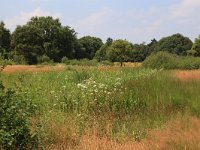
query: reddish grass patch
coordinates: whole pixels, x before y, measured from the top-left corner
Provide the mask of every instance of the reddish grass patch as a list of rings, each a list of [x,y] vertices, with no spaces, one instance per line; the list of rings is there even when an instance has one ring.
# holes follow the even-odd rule
[[[200,70],[191,70],[189,71],[176,71],[175,76],[177,78],[183,81],[195,80],[199,80],[200,78]]]

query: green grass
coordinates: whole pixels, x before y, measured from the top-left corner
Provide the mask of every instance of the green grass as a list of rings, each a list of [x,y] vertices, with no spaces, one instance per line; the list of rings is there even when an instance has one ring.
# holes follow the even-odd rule
[[[13,88],[19,88],[24,95],[24,98],[28,98],[34,105],[35,112],[32,117],[36,122],[32,127],[39,137],[41,145],[45,146],[55,144],[62,139],[64,134],[69,142],[68,145],[78,145],[80,138],[84,135],[93,132],[100,137],[104,137],[122,142],[128,140],[140,141],[141,139],[145,138],[148,133],[149,129],[156,128],[160,128],[162,124],[178,115],[188,114],[199,117],[200,115],[200,97],[199,93],[200,89],[200,81],[183,82],[171,76],[172,72],[168,71],[163,71],[139,68],[120,68],[113,70],[101,71],[94,67],[87,69],[77,67],[73,67],[61,72],[35,73],[25,73],[3,74],[1,77],[6,87]],[[63,130],[62,126],[66,127],[67,131]]]

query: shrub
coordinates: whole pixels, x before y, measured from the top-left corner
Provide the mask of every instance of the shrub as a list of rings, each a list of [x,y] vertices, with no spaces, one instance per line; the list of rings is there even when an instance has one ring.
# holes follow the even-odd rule
[[[70,65],[85,66],[97,66],[98,65],[98,61],[94,59],[93,60],[85,59],[78,60],[76,59],[68,60],[65,58],[63,58],[62,63],[63,61],[66,65]]]
[[[171,54],[167,52],[159,52],[151,54],[149,57],[147,57],[143,64],[143,66],[147,68],[158,69],[175,69],[177,65],[176,58],[176,56]]]
[[[103,65],[108,66],[112,66],[113,64],[113,63],[107,60],[103,60],[105,61],[101,61],[100,64]]]
[[[29,149],[36,148],[37,142],[37,138],[35,137],[33,133],[32,135],[30,130],[29,125],[27,118],[29,117],[29,115],[27,107],[28,106],[27,102],[20,99],[14,91],[10,90],[6,90],[2,83],[0,83],[0,149],[6,149],[4,150],[15,149]]]
[[[0,58],[0,64],[1,68],[3,68],[8,65],[12,65],[15,64],[12,60],[8,59],[10,60]]]
[[[159,53],[154,53],[152,54],[144,61],[143,66],[147,68],[158,69],[187,69],[185,70],[199,69],[200,67],[200,58],[196,57],[188,56],[179,56],[171,54],[167,52],[157,52]]]
[[[53,63],[53,59],[52,61],[48,56],[44,55],[40,56],[37,58],[38,63],[43,63],[41,64],[46,63],[44,64],[49,63]]]
[[[25,60],[24,56],[20,55],[14,55],[13,57],[13,61],[17,64],[27,64],[26,60]]]
[[[80,62],[81,66],[97,66],[98,65],[98,61],[94,59],[92,60],[85,59],[81,59]]]
[[[69,59],[65,56],[61,59],[61,63],[63,63],[67,65],[70,63]]]

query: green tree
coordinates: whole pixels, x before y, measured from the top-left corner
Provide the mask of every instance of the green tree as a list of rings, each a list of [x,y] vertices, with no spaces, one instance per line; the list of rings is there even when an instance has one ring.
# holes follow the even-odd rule
[[[100,38],[88,36],[84,36],[86,37],[83,37],[79,39],[80,49],[76,51],[76,56],[78,56],[78,59],[83,58],[93,59],[97,50],[99,50],[103,44],[102,40]]]
[[[98,61],[102,61],[107,59],[106,56],[106,52],[110,45],[111,47],[113,40],[114,39],[108,38],[106,41],[106,43],[102,45],[100,49],[97,51],[96,52],[95,57]]]
[[[19,54],[24,56],[27,60],[29,64],[37,63],[37,57],[46,56],[55,61],[56,62],[60,62],[60,61],[64,56],[70,58],[72,58],[76,41],[76,34],[74,30],[67,26],[62,26],[59,20],[60,19],[54,19],[51,17],[32,17],[31,19],[26,25],[22,26],[18,26],[13,34],[12,44],[14,48]]]
[[[140,62],[144,61],[147,56],[149,55],[148,46],[143,43],[141,44],[134,44],[133,47],[133,51],[131,52],[130,59],[131,62]]]
[[[123,62],[130,61],[131,52],[133,51],[133,45],[129,42],[125,40],[123,40],[119,39],[121,40],[117,40],[113,42],[112,43],[112,44],[107,50],[106,54],[108,59],[113,62],[120,62],[121,66],[123,65]]]
[[[5,28],[5,24],[2,22],[0,22],[0,53],[3,55],[7,52],[11,51],[10,50],[11,36],[10,31],[9,30]]]
[[[184,56],[187,55],[187,51],[191,49],[192,45],[192,41],[187,37],[182,36],[184,35],[178,34],[174,34],[174,35],[162,38],[157,44],[155,48],[155,51],[167,51],[171,53]]]
[[[108,46],[112,45],[113,39],[109,37],[108,37],[106,41],[106,43]]]
[[[191,50],[188,51],[188,54],[194,56],[200,56],[200,36],[197,38],[196,38],[194,43],[191,49]]]
[[[16,52],[16,54],[24,56],[25,59],[27,63],[32,64],[36,64],[37,62],[37,57],[42,55],[45,53],[43,47],[43,39],[41,34],[39,30],[39,29],[34,26],[25,25],[23,26],[17,26],[16,30],[13,32],[12,37],[12,45],[14,49]]]

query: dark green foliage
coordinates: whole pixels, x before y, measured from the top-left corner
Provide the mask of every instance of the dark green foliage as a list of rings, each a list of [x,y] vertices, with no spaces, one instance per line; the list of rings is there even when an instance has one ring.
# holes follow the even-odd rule
[[[112,45],[113,41],[113,39],[109,38],[105,41],[107,42],[101,46],[101,47],[97,52],[96,50],[95,59],[97,59],[98,61],[102,61],[107,60],[106,52],[108,48]]]
[[[68,64],[69,60],[65,55],[61,60],[61,63]]]
[[[13,60],[15,64],[27,64],[25,57],[22,55],[13,55],[12,57],[12,61]]]
[[[5,28],[5,24],[2,22],[0,22],[0,52],[4,57],[4,54],[6,59],[8,57],[6,57],[7,55],[6,52],[7,54],[10,50],[11,36],[10,32],[9,30]]]
[[[189,70],[196,69],[200,69],[200,58],[191,57],[187,56],[179,56],[171,54],[167,52],[157,52],[152,54],[143,62],[143,66],[147,68],[158,69],[185,69]]]
[[[52,61],[48,56],[44,55],[43,55],[39,57],[38,56],[37,61],[39,63],[51,63]]]
[[[93,59],[93,58],[95,55],[96,51],[100,49],[103,44],[102,40],[100,38],[88,36],[86,36],[79,39],[79,49],[77,49],[77,51],[75,53],[76,58],[79,59],[85,58],[92,59]]]
[[[106,43],[108,46],[112,45],[113,41],[113,39],[109,37],[108,39],[107,37]]]
[[[174,54],[185,56],[187,55],[187,51],[191,49],[192,45],[192,41],[188,38],[183,36],[184,35],[178,34],[174,34],[174,35],[162,38],[157,44],[155,48],[155,51],[166,51],[171,53]]]
[[[76,38],[76,34],[74,30],[69,27],[63,27],[59,21],[58,19],[54,19],[51,17],[33,17],[26,25],[17,27],[13,34],[12,43],[13,48],[19,55],[23,55],[28,63],[30,64],[34,64],[38,63],[38,57],[45,55],[56,62],[59,62],[63,56],[72,57],[74,50]]]
[[[191,49],[191,50],[188,51],[188,54],[194,56],[200,56],[200,36],[197,38],[196,38],[194,43]]]
[[[43,39],[41,34],[39,30],[39,29],[35,28],[37,27],[25,25],[23,26],[18,26],[14,32],[12,36],[12,46],[16,52],[17,55],[21,55],[24,56],[25,59],[28,64],[36,64],[37,62],[37,57],[43,54],[44,53],[44,49],[42,47],[42,43]]]
[[[37,139],[35,135],[31,134],[29,126],[28,119],[27,121],[30,112],[29,110],[30,106],[27,101],[23,101],[19,95],[19,98],[17,94],[13,91],[8,89],[8,91],[0,82],[0,149],[10,150],[17,149],[23,150],[24,149],[29,149],[36,148],[37,146]]]
[[[129,61],[130,60],[130,56],[133,50],[133,45],[129,42],[125,40],[117,40],[113,42],[111,46],[108,47],[106,52],[106,56],[110,61],[115,62],[120,62],[122,67],[122,63],[125,62]]]
[[[98,61],[102,61],[107,60],[106,56],[106,52],[109,47],[107,44],[103,44],[105,45],[102,45],[100,49],[97,51],[96,52],[95,57]]]
[[[148,54],[149,56],[149,51],[148,53],[149,49],[149,47],[147,45],[143,44],[135,44],[132,52],[130,57],[130,61],[133,62],[140,62],[144,61],[147,56]]]

